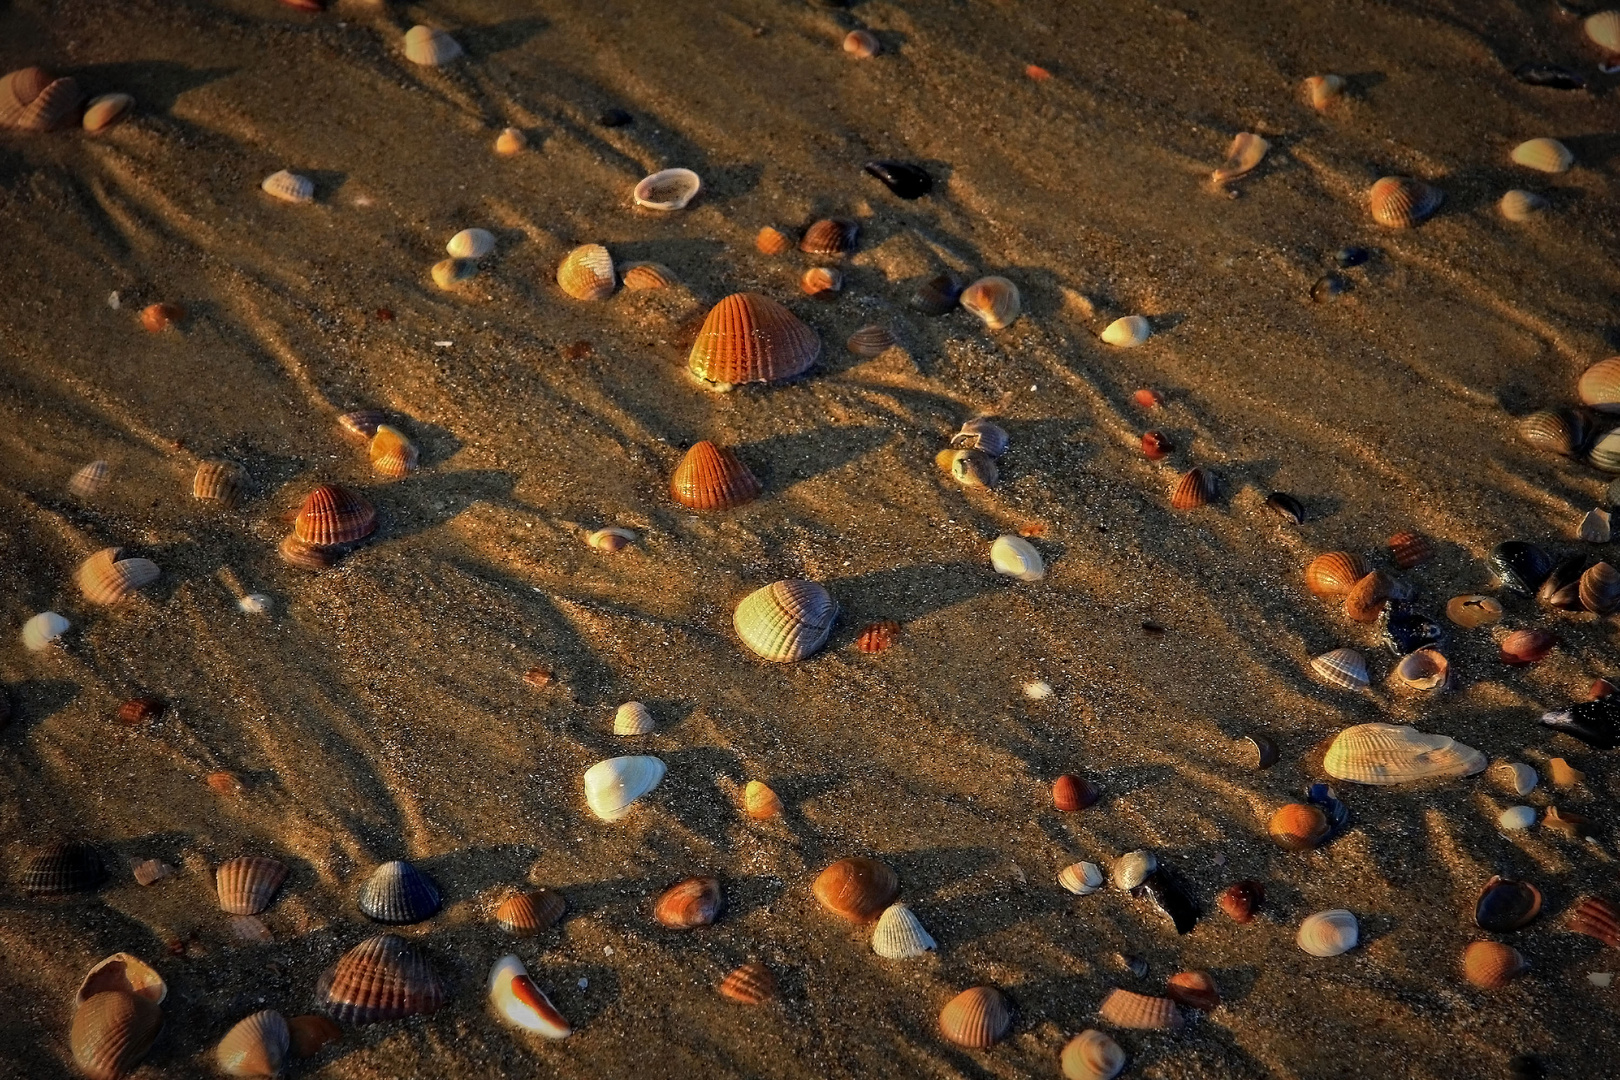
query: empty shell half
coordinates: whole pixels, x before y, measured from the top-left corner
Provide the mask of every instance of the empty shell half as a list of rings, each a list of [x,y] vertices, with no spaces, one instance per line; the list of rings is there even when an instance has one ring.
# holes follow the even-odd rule
[[[654,729],[655,723],[651,710],[640,701],[630,701],[619,706],[614,716],[613,731],[615,735],[626,736],[634,736],[648,734]]]
[[[617,821],[629,814],[635,802],[655,789],[667,771],[662,759],[650,756],[621,756],[598,762],[585,773],[584,782],[587,801],[591,810],[604,821]]]
[[[734,615],[734,628],[746,647],[761,658],[775,662],[796,662],[813,655],[827,640],[839,609],[838,605],[820,584],[804,580],[783,580],[756,590],[739,603]]]
[[[1513,189],[1505,192],[1498,203],[1499,211],[1505,219],[1514,222],[1526,222],[1536,218],[1549,207],[1547,200],[1539,194],[1519,189]]]
[[[1021,312],[1021,297],[1017,286],[1005,277],[991,275],[978,279],[961,292],[959,301],[962,307],[979,319],[987,329],[994,331],[1003,329],[1015,322]]]
[[[491,253],[496,246],[496,238],[490,231],[480,228],[468,228],[457,233],[446,243],[446,250],[449,255],[459,259],[479,259]]]
[[[977,1049],[987,1048],[1004,1038],[1011,1026],[1012,1018],[1011,1008],[1005,996],[999,989],[989,986],[977,986],[964,991],[945,1005],[939,1016],[939,1029],[946,1039],[957,1045]]]
[[[673,288],[679,286],[680,281],[673,271],[661,264],[653,262],[635,262],[624,267],[621,277],[624,288],[634,291]]]
[[[106,605],[117,603],[133,592],[157,580],[161,570],[150,560],[139,558],[119,559],[121,550],[115,547],[102,549],[84,561],[80,566],[76,575],[78,584],[85,598],[92,603]]]
[[[875,358],[896,344],[896,340],[893,334],[887,327],[875,324],[862,327],[853,332],[847,342],[847,347],[852,354],[867,358]]]
[[[114,990],[95,994],[74,1012],[70,1033],[70,1047],[75,1064],[89,1080],[118,1080],[134,1070],[153,1044],[162,1025],[160,1007],[147,998],[132,993]]]
[[[380,865],[362,886],[358,896],[358,906],[367,917],[384,924],[403,925],[424,921],[438,911],[442,903],[440,891],[431,878],[406,861],[394,860]]]
[[[572,250],[560,264],[556,275],[559,286],[571,297],[584,301],[598,301],[607,299],[616,289],[615,271],[610,252],[601,244],[586,244]]]
[[[125,120],[133,109],[135,99],[127,93],[111,93],[100,95],[87,104],[82,121],[82,126],[87,132],[96,133],[107,129]]]
[[[423,25],[416,25],[406,32],[404,39],[405,56],[412,62],[424,66],[440,66],[456,59],[463,54],[462,47],[448,34],[441,30]]]
[[[1353,949],[1359,941],[1359,927],[1356,918],[1350,911],[1343,909],[1331,909],[1310,915],[1302,922],[1296,937],[1297,943],[1302,950],[1316,957],[1332,957]]]
[[[1257,134],[1245,132],[1235,136],[1227,152],[1226,160],[1211,175],[1212,182],[1219,185],[1242,176],[1256,168],[1270,148],[1269,142]]]
[[[317,981],[316,1002],[334,1020],[361,1026],[435,1011],[446,1001],[447,989],[427,959],[415,946],[392,933],[373,936],[351,948]]]
[[[235,506],[239,502],[243,487],[243,475],[241,470],[234,465],[226,462],[205,461],[200,463],[193,479],[192,492],[195,499],[217,503],[226,508]]]
[[[1215,500],[1219,491],[1219,482],[1214,473],[1200,467],[1196,467],[1181,475],[1171,490],[1170,503],[1171,507],[1178,510],[1191,510],[1207,505]]]
[[[167,987],[161,976],[146,963],[127,953],[119,952],[107,957],[92,967],[81,982],[74,999],[75,1006],[81,1005],[89,998],[104,991],[124,991],[144,997],[156,1004],[161,1004],[167,996]]]
[[[307,203],[312,201],[314,196],[314,182],[307,177],[285,170],[281,170],[265,178],[261,184],[262,190],[278,200],[294,203]]]
[[[1348,690],[1357,691],[1365,689],[1369,682],[1365,658],[1355,650],[1346,648],[1332,650],[1313,659],[1311,665],[1313,672],[1326,683]]]
[[[1372,186],[1368,197],[1371,216],[1378,224],[1394,228],[1407,228],[1415,226],[1435,212],[1444,200],[1444,194],[1440,189],[1417,179],[1401,177],[1386,177],[1379,180]]]
[[[938,945],[908,906],[903,903],[894,903],[885,909],[879,918],[872,936],[872,949],[879,955],[889,959],[909,959],[924,955],[928,951],[935,949]]]
[[[1574,154],[1562,143],[1552,138],[1535,138],[1517,145],[1510,155],[1515,163],[1541,172],[1556,174],[1568,171],[1574,163]]]
[[[778,302],[757,293],[743,292],[723,298],[707,315],[689,354],[688,367],[693,376],[716,389],[727,389],[740,384],[784,381],[806,373],[819,357],[821,348],[819,335]]]
[[[1117,988],[1110,991],[1099,1007],[1098,1014],[1105,1021],[1119,1027],[1142,1030],[1176,1030],[1183,1026],[1184,1019],[1175,1002],[1169,998],[1140,994]]]
[[[22,628],[21,636],[23,643],[28,650],[34,652],[41,651],[57,641],[70,627],[69,621],[56,612],[47,611],[37,614],[26,621]]]
[[[633,200],[639,206],[656,211],[673,211],[685,208],[702,188],[701,178],[691,170],[683,168],[670,168],[651,174],[640,181],[633,190]]]
[[[1342,95],[1347,81],[1341,76],[1334,74],[1320,75],[1309,77],[1303,81],[1307,97],[1313,108],[1319,111],[1325,111],[1332,102]]]
[[[380,475],[392,478],[401,478],[416,470],[419,457],[418,448],[403,432],[387,424],[380,424],[370,442],[368,453],[373,470]]]
[[[1446,688],[1449,677],[1449,663],[1444,654],[1434,649],[1419,649],[1402,658],[1396,668],[1396,676],[1403,684],[1414,689],[1424,691],[1440,690]]]
[[[829,256],[840,256],[853,250],[859,233],[859,223],[846,219],[821,219],[808,226],[800,241],[799,250],[811,254]]]
[[[571,1034],[571,1026],[534,982],[517,956],[508,955],[500,958],[492,968],[487,985],[488,995],[497,1013],[505,1020],[523,1029],[551,1039],[562,1039]]]
[[[704,440],[693,445],[683,457],[672,477],[670,486],[671,496],[680,504],[699,511],[725,510],[746,504],[759,496],[763,489],[761,483],[730,449]]]
[[[495,913],[496,924],[503,932],[514,935],[532,935],[555,924],[566,911],[566,900],[560,892],[550,889],[541,889],[515,894],[504,901]]]
[[[221,910],[234,915],[257,915],[268,908],[288,874],[288,868],[278,860],[265,857],[239,857],[224,862],[215,870],[215,884]]]
[[[718,987],[719,994],[731,1000],[745,1005],[759,1005],[773,999],[777,992],[777,981],[768,968],[758,963],[748,963],[737,968],[728,974]]]
[[[1324,768],[1333,778],[1369,785],[1397,784],[1435,777],[1463,777],[1482,771],[1488,763],[1485,755],[1448,737],[1423,733],[1410,726],[1371,723],[1349,727],[1336,736],[1325,755]]]
[[[89,463],[77,470],[66,485],[71,493],[82,498],[87,498],[99,492],[105,485],[110,476],[111,469],[109,463],[103,460],[97,460]]]
[[[235,1024],[220,1041],[215,1050],[215,1061],[224,1075],[236,1077],[279,1077],[287,1061],[291,1042],[290,1029],[282,1014],[274,1010],[264,1010],[249,1016]]]
[[[1004,535],[997,538],[990,550],[991,564],[997,573],[1023,581],[1030,582],[1042,580],[1046,573],[1044,562],[1040,554],[1028,540],[1014,535]]]

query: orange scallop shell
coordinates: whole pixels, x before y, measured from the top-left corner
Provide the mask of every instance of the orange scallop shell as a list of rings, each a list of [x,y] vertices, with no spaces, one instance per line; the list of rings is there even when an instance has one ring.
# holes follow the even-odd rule
[[[1435,556],[1435,549],[1431,541],[1421,534],[1410,531],[1402,531],[1391,536],[1388,543],[1394,561],[1399,569],[1408,570],[1427,562]]]
[[[773,974],[761,964],[752,961],[737,968],[728,974],[718,987],[719,993],[731,1000],[748,1005],[759,1005],[773,999],[777,992],[777,983]]]
[[[1376,621],[1391,596],[1393,583],[1388,576],[1378,570],[1363,576],[1345,597],[1346,613],[1355,621],[1367,623]]]
[[[867,921],[877,918],[899,893],[898,877],[889,866],[879,860],[863,857],[851,857],[834,863],[819,874],[813,884],[813,893],[825,909],[852,921]]]
[[[1325,839],[1331,828],[1323,811],[1313,804],[1288,803],[1278,809],[1272,816],[1268,824],[1268,831],[1279,846],[1291,851],[1303,851],[1315,848]]]
[[[1335,551],[1318,556],[1307,567],[1305,573],[1306,584],[1316,595],[1326,598],[1347,594],[1368,572],[1368,567],[1362,557],[1347,552]]]
[[[367,500],[357,492],[335,484],[323,484],[314,489],[304,502],[295,521],[295,536],[303,542],[318,546],[332,546],[355,542],[371,535],[376,529],[376,513]]]
[[[883,620],[868,625],[861,630],[856,640],[856,647],[860,652],[870,654],[881,653],[894,645],[900,636],[901,630],[899,623],[889,620]]]
[[[701,511],[730,509],[747,503],[758,497],[763,489],[761,483],[731,450],[705,440],[693,445],[685,455],[672,476],[670,488],[672,497],[680,504]]]
[[[1067,773],[1058,777],[1052,787],[1052,797],[1055,808],[1064,812],[1075,812],[1093,805],[1098,799],[1100,794],[1093,784],[1081,777]]]
[[[1201,468],[1194,468],[1180,477],[1172,491],[1171,500],[1172,508],[1180,510],[1194,509],[1206,505],[1214,500],[1218,491],[1218,483],[1214,475]]]
[[[515,894],[503,902],[495,913],[495,919],[500,929],[507,933],[517,935],[531,935],[545,929],[556,923],[566,911],[566,900],[561,893],[551,889],[541,889]]]
[[[668,929],[685,930],[712,924],[717,918],[723,906],[723,894],[718,879],[710,877],[689,877],[672,886],[659,896],[654,906],[654,919]]]
[[[257,915],[267,908],[288,875],[288,868],[278,860],[264,857],[240,857],[223,862],[215,871],[216,889],[221,910],[238,915]]]
[[[689,354],[688,365],[693,375],[706,382],[728,386],[747,383],[783,381],[803,374],[817,361],[822,347],[818,334],[778,302],[757,293],[743,292],[723,298],[707,315]]]
[[[770,226],[765,226],[760,229],[755,241],[756,248],[761,252],[768,255],[777,255],[787,251],[792,247],[792,239],[782,231]]]
[[[1502,987],[1528,970],[1528,963],[1517,950],[1507,945],[1492,941],[1476,941],[1466,947],[1463,954],[1464,977],[1471,983],[1482,988],[1493,989]]]
[[[969,1048],[986,1049],[1004,1038],[1010,1028],[1012,1019],[1011,1008],[1005,996],[999,989],[989,986],[978,986],[963,991],[944,1006],[939,1017],[939,1027],[942,1034],[952,1043]]]

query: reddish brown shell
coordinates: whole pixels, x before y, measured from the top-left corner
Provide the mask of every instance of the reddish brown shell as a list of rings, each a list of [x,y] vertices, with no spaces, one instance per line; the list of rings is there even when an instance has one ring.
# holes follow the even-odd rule
[[[228,462],[205,461],[200,463],[193,479],[192,490],[193,497],[199,500],[215,502],[227,508],[235,506],[240,499],[243,487],[243,471]]]
[[[654,906],[654,919],[666,928],[677,930],[686,930],[712,924],[717,918],[723,907],[723,894],[719,880],[711,877],[688,877],[672,886],[659,896]]]
[[[1552,632],[1537,628],[1517,631],[1508,635],[1500,645],[1500,657],[1502,662],[1515,666],[1534,664],[1546,658],[1558,641]]]
[[[1494,941],[1476,941],[1466,946],[1462,958],[1465,977],[1471,983],[1482,988],[1493,989],[1503,986],[1524,973],[1529,966],[1522,954],[1512,947]]]
[[[1385,177],[1375,182],[1369,193],[1369,210],[1376,223],[1393,228],[1408,228],[1413,227],[1432,214],[1442,203],[1444,195],[1440,189],[1418,180],[1402,177]]]
[[[1268,831],[1278,845],[1289,851],[1303,851],[1315,848],[1326,838],[1331,828],[1325,814],[1320,808],[1312,804],[1288,803],[1279,808],[1272,816],[1268,824]]]
[[[1402,531],[1391,536],[1388,543],[1394,562],[1400,569],[1409,570],[1429,561],[1435,556],[1435,549],[1431,541],[1421,534],[1410,531]]]
[[[1121,1027],[1144,1030],[1175,1030],[1183,1026],[1184,1020],[1175,1002],[1168,998],[1140,994],[1117,988],[1110,991],[1099,1007],[1098,1015],[1108,1023]]]
[[[744,292],[725,297],[708,314],[689,355],[688,366],[692,374],[702,381],[723,386],[787,380],[803,374],[817,361],[822,347],[818,335],[780,303],[759,294]]]
[[[860,227],[856,222],[845,219],[823,219],[815,222],[807,228],[799,244],[800,251],[817,255],[842,255],[854,250]]]
[[[1144,455],[1151,460],[1161,460],[1170,454],[1174,449],[1172,442],[1164,435],[1157,431],[1146,431],[1141,438],[1141,444]]]
[[[1137,389],[1133,394],[1133,400],[1138,407],[1153,409],[1161,407],[1163,403],[1162,397],[1156,390],[1149,388]]]
[[[1235,921],[1242,923],[1251,922],[1255,917],[1264,899],[1264,888],[1257,880],[1243,880],[1230,885],[1223,891],[1218,899],[1218,904],[1225,913]]]
[[[1181,1005],[1202,1011],[1210,1011],[1219,1006],[1221,999],[1211,976],[1205,971],[1187,971],[1174,974],[1167,980],[1166,995]]]
[[[216,870],[215,881],[220,907],[225,912],[238,915],[257,915],[268,907],[287,876],[288,868],[278,860],[264,857],[240,857],[223,862]]]
[[[153,1044],[162,1025],[161,1013],[158,1005],[144,997],[125,991],[107,991],[90,996],[75,1012],[70,1031],[70,1045],[75,1062],[87,1080],[118,1080],[134,1070]]]
[[[1171,501],[1172,508],[1180,510],[1194,509],[1208,504],[1214,500],[1218,492],[1218,481],[1213,474],[1201,468],[1194,468],[1181,476],[1172,490]]]
[[[1587,610],[1603,616],[1613,613],[1620,605],[1620,572],[1607,562],[1599,562],[1585,571],[1579,579],[1578,592],[1582,606]]]
[[[728,999],[747,1005],[759,1005],[771,1000],[777,995],[777,982],[770,970],[755,961],[737,968],[728,974],[718,987],[719,993]]]
[[[851,857],[834,863],[819,874],[813,884],[813,893],[825,909],[852,921],[867,921],[877,918],[898,895],[899,885],[897,876],[891,868],[879,860],[863,857]]]
[[[0,91],[0,126],[11,126],[25,131],[42,132],[56,131],[77,124],[83,95],[76,81],[70,77],[54,79],[39,88],[40,69],[32,68],[13,73],[9,87]],[[25,104],[21,97],[30,91],[32,95]]]
[[[376,529],[376,514],[370,503],[358,493],[336,484],[323,484],[314,489],[304,502],[295,521],[295,536],[305,543],[320,546],[333,546],[356,542],[371,535]]]
[[[383,934],[366,939],[345,953],[317,982],[317,1003],[337,1022],[363,1025],[436,1011],[446,1001],[446,988],[427,960],[414,946],[395,934]]]
[[[1067,773],[1058,777],[1052,786],[1052,797],[1054,806],[1061,812],[1075,812],[1091,806],[1098,800],[1100,793],[1087,779]]]
[[[807,295],[826,298],[841,289],[843,282],[843,273],[835,267],[815,266],[806,270],[800,280],[800,290]]]
[[[1592,937],[1611,947],[1620,948],[1620,914],[1611,903],[1601,897],[1591,896],[1579,902],[1569,916],[1568,925],[1573,932]]]
[[[556,923],[566,911],[566,900],[560,892],[549,888],[515,894],[503,902],[495,913],[495,920],[500,929],[509,934],[518,935],[529,935],[537,933]]]
[[[186,317],[186,309],[178,304],[168,303],[155,303],[142,310],[141,317],[142,326],[145,330],[156,333],[177,327]]]
[[[1375,571],[1362,577],[1345,597],[1346,614],[1355,621],[1367,623],[1376,621],[1390,598],[1394,584],[1390,578],[1380,571]]]
[[[159,719],[165,710],[166,705],[163,699],[153,696],[140,696],[124,702],[117,711],[117,719],[120,723],[131,726],[147,723]]]
[[[731,450],[705,440],[693,445],[685,455],[672,476],[670,487],[672,497],[680,504],[701,511],[730,509],[751,502],[763,492],[762,484]]]
[[[896,337],[887,327],[874,324],[859,328],[851,335],[846,344],[851,353],[866,358],[875,358],[896,344]]]
[[[342,1029],[329,1018],[315,1014],[306,1014],[288,1019],[291,1048],[294,1055],[300,1059],[312,1057],[320,1052],[325,1046],[341,1037]]]
[[[859,652],[870,654],[881,653],[894,645],[901,634],[900,623],[888,620],[871,623],[861,630],[856,640],[856,646]]]
[[[793,246],[791,238],[785,233],[769,225],[761,228],[755,239],[756,248],[761,252],[768,255],[778,255],[787,251]]]
[[[1341,551],[1334,551],[1318,556],[1307,567],[1305,573],[1306,584],[1318,597],[1330,598],[1347,594],[1368,572],[1368,568],[1361,556]]]
[[[997,988],[990,986],[978,986],[963,991],[944,1006],[939,1017],[939,1028],[945,1038],[956,1045],[977,1049],[987,1048],[1004,1038],[1011,1026],[1012,1018],[1011,1008],[1004,994]]]

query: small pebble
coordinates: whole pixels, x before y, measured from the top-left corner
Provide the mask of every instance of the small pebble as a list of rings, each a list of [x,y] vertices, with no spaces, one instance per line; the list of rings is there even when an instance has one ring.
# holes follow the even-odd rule
[[[1026,698],[1033,700],[1045,700],[1054,695],[1054,688],[1047,682],[1038,680],[1027,683],[1023,686],[1023,692]]]
[[[1335,256],[1338,266],[1342,268],[1348,268],[1364,264],[1371,258],[1370,250],[1360,247],[1350,246],[1339,249]]]
[[[258,593],[251,593],[240,598],[238,606],[242,612],[252,614],[263,614],[269,612],[273,603],[267,595]]]
[[[1593,985],[1600,988],[1606,988],[1610,986],[1614,978],[1614,974],[1610,972],[1592,972],[1587,977],[1589,982]]]

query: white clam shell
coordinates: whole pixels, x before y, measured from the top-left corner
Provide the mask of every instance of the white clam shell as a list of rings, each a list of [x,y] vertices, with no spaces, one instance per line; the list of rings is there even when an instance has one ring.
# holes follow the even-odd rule
[[[654,729],[655,721],[650,709],[640,701],[631,701],[623,704],[616,710],[613,729],[615,735],[630,736],[647,734]]]
[[[1105,879],[1102,869],[1096,863],[1086,862],[1078,862],[1064,868],[1058,875],[1059,884],[1068,891],[1076,895],[1088,895],[1099,890],[1103,886]]]
[[[1537,817],[1537,812],[1535,808],[1523,805],[1517,805],[1502,811],[1498,818],[1498,826],[1505,831],[1516,831],[1530,828],[1535,824]]]
[[[480,228],[468,228],[457,233],[446,243],[446,250],[449,255],[458,258],[475,259],[484,257],[494,250],[496,243],[494,235],[487,230]]]
[[[1030,582],[1042,580],[1046,573],[1044,562],[1039,552],[1024,538],[1011,535],[1002,535],[992,544],[990,553],[991,563],[996,572],[1023,581]]]
[[[1486,767],[1487,759],[1483,753],[1445,736],[1423,733],[1410,726],[1372,723],[1348,727],[1336,737],[1325,755],[1324,766],[1329,775],[1337,779],[1372,785],[1394,784],[1436,777],[1463,777],[1479,772]]]
[[[811,656],[826,642],[839,610],[838,604],[819,583],[803,580],[778,581],[754,591],[739,603],[734,614],[734,628],[745,646],[756,655],[774,662],[795,662]]]
[[[1537,786],[1538,776],[1534,768],[1522,762],[1502,762],[1491,769],[1491,778],[1507,790],[1518,796],[1525,796]]]
[[[62,636],[69,628],[69,621],[57,613],[48,611],[36,615],[28,620],[22,628],[22,639],[25,647],[32,651],[39,651],[49,646]]]
[[[1112,884],[1123,891],[1130,891],[1139,885],[1157,869],[1157,860],[1153,853],[1145,850],[1137,850],[1120,857],[1112,866]]]
[[[523,1029],[551,1039],[562,1039],[571,1034],[571,1028],[530,978],[521,960],[515,955],[510,954],[500,958],[492,968],[487,983],[487,991],[493,1007],[507,1021]],[[518,992],[514,987],[516,980],[524,980],[526,993]]]
[[[703,183],[697,173],[685,168],[670,168],[652,174],[639,181],[633,192],[633,198],[636,204],[645,208],[661,211],[673,211],[685,208],[701,189]]]
[[[404,38],[404,51],[409,60],[421,66],[441,66],[463,55],[462,47],[448,34],[441,30],[423,25],[412,26]]]
[[[1100,333],[1101,340],[1108,344],[1123,348],[1132,348],[1142,344],[1150,337],[1151,327],[1148,320],[1139,314],[1118,318]]]
[[[889,906],[879,918],[872,937],[872,949],[879,955],[889,959],[907,959],[921,956],[938,945],[908,906],[903,903],[896,903]]]
[[[262,190],[276,199],[293,203],[307,203],[312,201],[314,196],[314,182],[308,178],[283,169],[265,178],[261,185]]]
[[[635,802],[656,788],[667,770],[660,758],[649,756],[621,756],[599,762],[586,771],[584,779],[587,802],[593,812],[604,821],[616,821],[627,815]]]
[[[1344,909],[1330,909],[1310,915],[1302,922],[1296,939],[1300,948],[1311,955],[1324,958],[1339,955],[1354,948],[1359,941],[1359,925],[1353,913]]]

